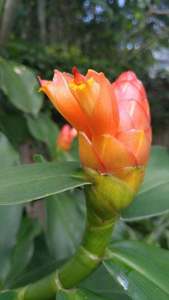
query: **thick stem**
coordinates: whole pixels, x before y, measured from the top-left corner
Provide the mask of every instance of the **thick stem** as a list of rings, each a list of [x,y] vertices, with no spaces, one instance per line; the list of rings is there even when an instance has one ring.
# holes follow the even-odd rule
[[[90,210],[88,215],[88,219],[86,231],[84,237],[82,244],[73,258],[69,261],[60,269],[59,274],[59,278],[61,283],[64,288],[72,288],[89,275],[99,265],[103,258],[105,251],[105,249],[110,239],[112,234],[112,230],[115,220],[113,219],[104,222],[100,219]]]
[[[61,289],[67,289],[75,287],[75,286],[89,275],[93,271],[94,271],[101,262],[105,253],[106,246],[108,244],[112,234],[112,229],[117,217],[104,221],[97,216],[91,209],[88,209],[87,224],[86,229],[83,240],[81,245],[74,256],[59,270],[40,280],[36,282],[24,287],[17,290],[18,294],[18,300],[46,300],[50,299],[55,296],[56,292]]]

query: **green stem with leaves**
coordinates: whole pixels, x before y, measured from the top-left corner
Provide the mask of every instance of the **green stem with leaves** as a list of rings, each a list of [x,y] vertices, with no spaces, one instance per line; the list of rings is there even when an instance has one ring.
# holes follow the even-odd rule
[[[18,289],[13,292],[16,293],[15,300],[50,300],[55,297],[58,290],[70,289],[75,287],[98,267],[104,258],[107,246],[111,238],[113,228],[121,209],[129,205],[133,198],[134,193],[128,184],[113,176],[107,175],[101,175],[94,171],[86,168],[86,175],[91,183],[92,184],[85,187],[86,202],[87,208],[87,217],[86,228],[82,242],[79,248],[73,257],[58,270],[38,281]]]
[[[45,300],[52,299],[59,290],[64,289],[70,289],[76,286],[92,272],[97,268],[102,261],[104,256],[107,245],[109,242],[112,234],[112,230],[116,220],[116,216],[110,219],[104,220],[97,215],[93,209],[88,207],[87,212],[87,223],[86,228],[83,239],[81,245],[73,257],[58,270],[38,281],[16,290],[17,294],[17,300]]]

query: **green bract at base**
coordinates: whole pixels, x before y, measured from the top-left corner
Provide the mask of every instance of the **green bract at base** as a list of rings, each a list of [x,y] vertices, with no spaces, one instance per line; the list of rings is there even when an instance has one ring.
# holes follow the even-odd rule
[[[121,210],[127,207],[132,201],[143,179],[144,173],[144,167],[134,167],[126,169],[126,174],[123,180],[111,175],[101,175],[95,171],[91,169],[87,169],[85,170],[87,178],[93,184],[85,188],[86,197],[87,201],[87,205],[93,209],[97,215],[104,220],[110,219],[114,216],[119,214]]]

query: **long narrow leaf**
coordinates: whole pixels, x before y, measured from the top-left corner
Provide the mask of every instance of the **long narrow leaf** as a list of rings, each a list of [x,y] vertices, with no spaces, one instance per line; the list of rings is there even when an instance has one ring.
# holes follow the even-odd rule
[[[89,183],[84,177],[82,173],[79,173],[80,169],[78,164],[74,162],[64,162],[60,163],[54,162],[44,162],[42,163],[36,163],[29,165],[23,165],[6,169],[1,170],[0,175],[0,205],[14,204],[23,203],[38,199],[69,190],[82,186]]]
[[[128,294],[133,300],[137,300],[158,299],[165,300],[169,299],[169,252],[165,250],[156,247],[143,244],[141,242],[131,241],[126,241],[115,244],[109,253],[109,259],[105,261],[105,265],[110,274],[116,279]]]

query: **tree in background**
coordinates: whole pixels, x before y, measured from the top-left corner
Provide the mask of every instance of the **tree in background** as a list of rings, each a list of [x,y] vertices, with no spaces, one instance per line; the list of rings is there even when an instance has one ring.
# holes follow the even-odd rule
[[[1,50],[2,55],[7,58],[20,62],[37,70],[41,75],[49,78],[51,75],[49,71],[55,68],[63,68],[70,71],[73,65],[78,65],[84,73],[88,67],[98,70],[103,70],[112,80],[121,72],[127,69],[133,69],[148,87],[149,94],[153,115],[153,122],[155,129],[168,127],[168,122],[169,102],[167,89],[168,83],[168,74],[169,64],[168,57],[163,64],[163,50],[168,51],[169,21],[169,4],[167,0],[160,1],[142,0],[132,1],[118,0],[79,0],[81,1],[74,0],[69,2],[65,0],[47,0],[35,1],[17,0],[13,1],[7,0],[4,4],[3,12],[1,16],[1,42],[4,46]],[[158,60],[156,54],[158,51]],[[155,84],[154,77],[156,78]]]

